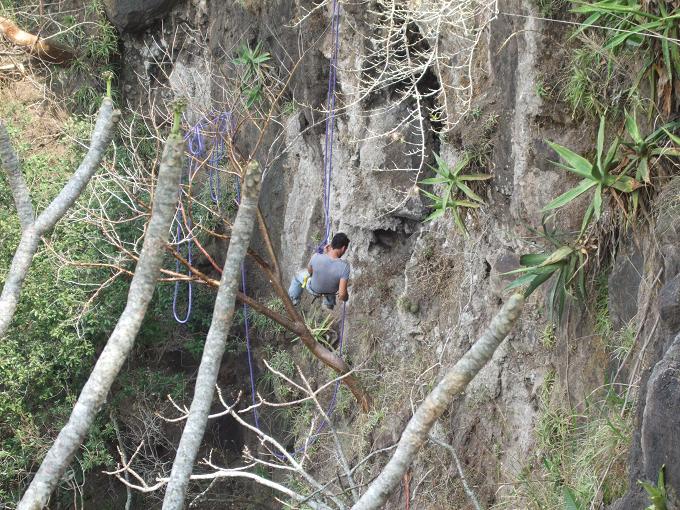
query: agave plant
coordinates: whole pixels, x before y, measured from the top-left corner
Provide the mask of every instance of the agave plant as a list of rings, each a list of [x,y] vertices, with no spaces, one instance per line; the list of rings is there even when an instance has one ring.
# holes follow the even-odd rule
[[[650,169],[662,157],[680,156],[680,139],[671,133],[680,126],[680,122],[674,122],[664,125],[647,136],[643,136],[639,129],[635,112],[631,115],[626,114],[625,125],[625,130],[631,142],[623,142],[624,150],[624,174],[634,174],[637,181],[647,184],[651,184]],[[630,194],[632,213],[637,212],[639,199],[639,189]],[[671,141],[671,147],[661,142],[666,138]]]
[[[443,185],[443,189],[440,195],[421,190],[425,195],[433,201],[434,211],[427,217],[425,221],[433,220],[445,214],[446,210],[451,210],[455,222],[461,233],[467,234],[467,229],[461,215],[461,208],[468,208],[475,209],[484,204],[483,200],[466,184],[471,181],[479,181],[491,179],[492,175],[484,174],[461,174],[462,170],[470,163],[471,157],[466,152],[452,169],[439,155],[434,154],[437,165],[434,169],[438,176],[422,180],[420,184],[437,185]]]
[[[620,141],[618,137],[613,141],[605,154],[604,150],[605,118],[601,116],[597,139],[596,156],[595,160],[591,162],[567,148],[556,143],[548,141],[549,146],[560,156],[564,163],[552,162],[558,166],[581,177],[581,183],[556,198],[544,207],[543,211],[547,212],[565,206],[581,195],[592,189],[596,190],[582,221],[581,236],[594,215],[596,219],[600,218],[602,207],[602,197],[605,189],[612,188],[623,193],[630,193],[640,187],[640,183],[631,177],[621,173],[617,174],[610,173],[620,164],[617,158]]]
[[[664,137],[667,137],[680,147],[680,140],[671,133],[680,126],[680,122],[675,122],[664,125],[646,137],[643,137],[638,127],[635,111],[632,115],[626,114],[625,125],[625,129],[631,140],[630,142],[623,142],[623,144],[628,150],[628,163],[624,169],[624,173],[632,173],[631,171],[635,168],[635,179],[641,182],[650,184],[650,165],[655,158],[666,156],[680,156],[680,149],[677,147],[666,147],[659,144]]]
[[[523,294],[527,297],[542,284],[548,280],[551,276],[556,275],[556,280],[549,292],[548,299],[548,309],[551,316],[556,315],[559,319],[562,315],[567,294],[571,294],[570,289],[574,288],[578,297],[583,297],[585,293],[585,273],[586,253],[585,249],[566,245],[562,245],[553,250],[540,253],[525,254],[520,257],[520,263],[522,267],[504,274],[523,274],[507,286],[506,290],[522,287],[525,287]]]

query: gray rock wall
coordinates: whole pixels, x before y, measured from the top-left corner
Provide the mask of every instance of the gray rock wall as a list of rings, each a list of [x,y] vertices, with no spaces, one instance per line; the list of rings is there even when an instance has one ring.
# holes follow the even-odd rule
[[[474,62],[479,71],[474,106],[482,113],[479,123],[466,119],[442,141],[430,133],[425,140],[429,161],[434,150],[453,165],[464,148],[488,137],[490,184],[479,189],[487,204],[465,220],[471,235],[461,235],[449,217],[423,224],[428,208],[414,186],[416,171],[394,170],[415,167],[404,143],[412,133],[397,127],[411,104],[380,115],[367,115],[363,103],[353,103],[364,55],[367,32],[364,9],[349,3],[343,7],[338,87],[343,108],[338,115],[334,143],[331,212],[333,231],[345,231],[352,241],[347,257],[352,266],[352,284],[346,329],[349,357],[362,371],[383,419],[367,438],[376,449],[394,441],[413,409],[436,380],[439,371],[455,362],[470,346],[505,299],[508,279],[503,273],[516,267],[519,254],[534,251],[538,245],[529,227],[539,225],[543,205],[576,182],[548,162],[555,158],[544,139],[551,139],[577,150],[592,146],[592,127],[575,123],[563,107],[545,103],[536,93],[538,74],[557,72],[565,62],[561,48],[562,30],[534,18],[499,15],[481,41]],[[561,397],[578,409],[588,394],[605,382],[608,361],[602,347],[592,339],[592,317],[572,306],[553,348],[543,338],[546,320],[541,292],[533,295],[517,329],[438,425],[434,433],[455,445],[481,498],[489,505],[511,491],[519,474],[536,462],[535,433],[539,413],[537,396],[548,374],[556,372],[565,390]],[[152,78],[158,64],[152,57],[166,46],[181,22],[196,30],[168,67],[172,90],[190,94],[198,106],[219,95],[219,82],[204,80],[207,73],[219,74],[219,61],[241,41],[260,41],[284,62],[285,51],[320,37],[320,48],[309,51],[291,90],[301,102],[320,106],[325,99],[330,41],[327,33],[328,11],[319,9],[301,34],[287,25],[295,11],[312,3],[221,3],[187,2],[174,7],[164,31],[124,36],[128,96],[134,98],[137,90],[133,72]],[[658,283],[670,282],[662,293],[662,328],[651,332],[657,308],[653,303],[641,336],[651,335],[647,356],[643,354],[640,371],[647,370],[640,394],[639,432],[631,456],[631,493],[618,509],[638,508],[643,496],[634,481],[640,477],[655,480],[660,462],[672,466],[675,448],[663,448],[668,441],[677,442],[675,386],[678,368],[677,291],[670,280],[680,269],[676,220],[663,216],[647,236],[658,240],[654,253],[664,254],[651,260],[633,245],[621,251],[610,281],[612,308],[617,328],[640,313]],[[324,131],[320,112],[301,107],[290,114],[279,132],[287,145],[287,156],[267,170],[262,208],[272,228],[286,279],[305,264],[323,229],[321,200]],[[433,465],[439,466],[443,478],[456,476],[450,464],[432,461],[442,454],[427,450],[415,464],[413,473],[424,476]],[[503,0],[499,5],[501,13],[536,14],[533,1]],[[584,204],[576,203],[560,221],[563,228],[578,228]],[[418,508],[442,508],[454,490],[425,498]],[[362,417],[345,417],[342,426],[350,433],[361,426]],[[389,106],[391,99],[387,93],[371,98],[371,107]],[[667,472],[671,486],[678,480],[677,464]],[[492,129],[484,135],[481,125],[487,119],[495,119]],[[370,137],[371,133],[395,131],[393,137]],[[658,267],[664,267],[662,279],[655,281]],[[254,288],[266,289],[266,282],[255,282]],[[244,135],[243,150],[253,142]],[[463,505],[463,496],[448,505]]]

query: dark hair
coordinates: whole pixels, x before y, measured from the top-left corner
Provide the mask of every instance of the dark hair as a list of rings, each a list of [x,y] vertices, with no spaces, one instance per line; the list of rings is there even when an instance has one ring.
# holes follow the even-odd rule
[[[333,236],[331,243],[331,247],[334,249],[337,249],[348,246],[350,241],[347,235],[343,233],[338,233]]]

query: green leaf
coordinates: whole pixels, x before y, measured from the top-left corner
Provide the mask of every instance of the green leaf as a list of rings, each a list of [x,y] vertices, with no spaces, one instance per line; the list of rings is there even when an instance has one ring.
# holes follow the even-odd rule
[[[546,273],[536,275],[529,285],[525,290],[523,294],[525,298],[526,298],[532,294],[534,290],[539,287],[539,286],[550,278],[554,272],[544,272]]]
[[[445,183],[449,181],[450,180],[444,177],[434,177],[430,178],[424,179],[419,182],[422,184],[427,184],[432,185]]]
[[[640,183],[631,177],[624,175],[618,175],[614,176],[608,176],[605,182],[606,185],[614,188],[620,191],[625,193],[629,193],[640,187]]]
[[[673,82],[673,70],[671,61],[669,43],[668,39],[671,25],[668,24],[663,32],[664,38],[661,39],[661,42],[663,59],[669,79]]]
[[[580,184],[564,193],[553,200],[541,210],[544,212],[564,206],[597,184],[597,182],[589,179],[583,179]]]
[[[680,138],[676,136],[666,129],[664,129],[664,131],[671,141],[677,145],[680,146]]]
[[[460,181],[477,181],[488,180],[493,178],[493,176],[488,174],[466,174],[458,177],[459,182]]]
[[[505,290],[511,290],[515,288],[521,287],[530,283],[537,277],[536,273],[528,273],[514,280],[509,284],[505,288]],[[547,273],[548,277],[553,273]],[[544,275],[537,275],[542,276]]]
[[[424,221],[431,221],[444,215],[445,211],[445,209],[441,208],[443,209],[437,209],[428,216]]]
[[[573,253],[574,249],[568,246],[562,246],[556,250],[544,261],[539,266],[545,266],[563,261],[566,258]]]
[[[483,199],[480,197],[465,184],[459,181],[458,185],[459,189],[470,199],[478,202],[483,203]]]
[[[551,264],[553,265],[542,266],[538,266],[524,267],[506,272],[501,274],[505,275],[518,274],[524,273],[537,274],[543,274],[546,272],[553,272],[556,270],[561,268],[561,264]]]
[[[602,184],[599,184],[596,189],[594,195],[592,204],[593,206],[594,213],[596,220],[599,220],[601,214],[602,204]]]
[[[525,254],[520,257],[520,264],[524,266],[529,266],[540,265],[551,255],[543,253],[538,254]]]
[[[592,218],[594,207],[593,203],[591,202],[584,215],[580,232],[580,236],[581,236],[585,233],[586,229]]]
[[[422,189],[420,189],[420,192],[437,203],[441,203],[442,199],[437,195]]]
[[[457,207],[463,207],[476,209],[480,207],[480,204],[467,200],[455,200],[451,202],[451,203]]]
[[[571,489],[565,486],[563,490],[564,510],[581,510]]]
[[[634,143],[637,144],[644,142],[639,131],[637,123],[635,111],[632,115],[626,115],[625,121],[625,125],[626,129]]]
[[[615,160],[616,155],[620,144],[620,140],[617,135],[612,143],[609,148],[607,154],[605,158],[603,170],[604,175],[608,175],[609,168],[611,167]]]
[[[459,160],[454,167],[453,172],[452,170],[452,175],[457,176],[462,170],[462,169],[466,167],[470,161],[470,157],[466,152],[464,156],[464,157]]]
[[[452,212],[454,219],[455,224],[456,224],[461,232],[462,233],[467,236],[468,232],[458,210],[454,208]]]
[[[593,165],[587,160],[569,149],[558,144],[548,141],[548,145],[557,152],[560,157],[570,165],[565,168],[582,177],[588,178],[592,178],[592,169]]]
[[[652,22],[640,25],[639,25],[630,29],[626,32],[624,32],[617,36],[609,40],[609,42],[603,48],[608,49],[612,50],[615,49],[627,40],[631,36],[640,32],[651,29],[656,29],[658,26],[658,22]]]
[[[600,119],[599,129],[598,129],[596,150],[597,152],[597,165],[593,165],[592,170],[593,176],[599,181],[606,172],[606,168],[602,165],[603,161],[602,158],[604,150],[605,121],[605,117],[603,115]],[[600,176],[600,170],[603,173]]]
[[[636,175],[636,179],[640,180],[646,183],[650,183],[648,159],[645,155],[640,160],[637,168]]]

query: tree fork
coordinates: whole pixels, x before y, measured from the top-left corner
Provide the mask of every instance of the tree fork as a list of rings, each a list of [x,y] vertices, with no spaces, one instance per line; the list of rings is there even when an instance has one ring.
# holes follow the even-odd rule
[[[180,134],[171,134],[168,139],[161,163],[154,199],[153,211],[147,228],[142,250],[129,290],[127,304],[80,394],[67,423],[62,429],[46,456],[19,504],[16,510],[40,510],[46,506],[52,492],[58,484],[89,430],[111,387],[132,348],[155,288],[163,258],[164,247],[167,242],[171,223],[174,216],[182,167],[183,139]]]

